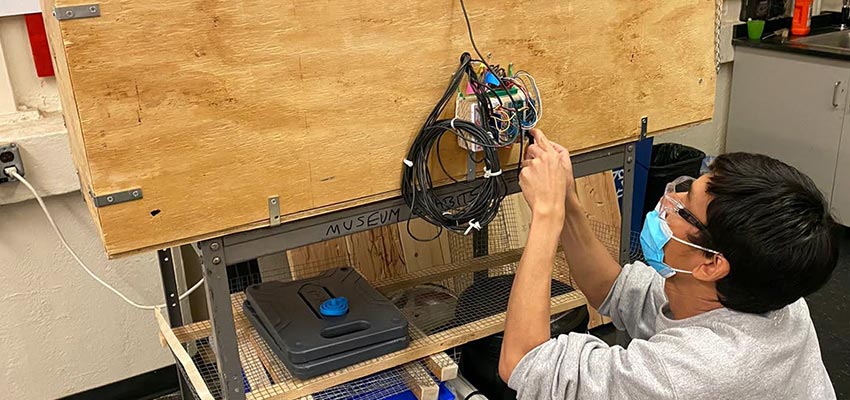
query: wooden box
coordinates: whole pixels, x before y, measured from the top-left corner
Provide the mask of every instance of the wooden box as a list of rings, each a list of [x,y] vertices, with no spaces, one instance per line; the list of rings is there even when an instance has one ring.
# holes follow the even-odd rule
[[[472,51],[458,0],[389,1],[365,0],[310,1],[298,0],[42,0],[73,154],[88,203],[110,257],[269,225],[268,197],[279,196],[282,220],[286,221],[398,195],[403,158],[409,144],[446,85],[462,51]],[[512,63],[536,76],[545,102],[542,129],[575,152],[638,138],[640,116],[649,116],[651,133],[711,119],[715,84],[714,45],[714,0],[579,1],[573,0],[466,0],[478,46],[498,64]],[[444,152],[451,171],[463,175],[466,157],[453,140],[444,140]]]

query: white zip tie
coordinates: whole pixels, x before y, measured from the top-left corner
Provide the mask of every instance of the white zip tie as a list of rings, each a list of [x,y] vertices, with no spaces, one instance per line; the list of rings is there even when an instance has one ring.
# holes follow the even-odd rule
[[[484,178],[496,177],[502,174],[502,170],[499,170],[495,172],[490,171],[488,168],[484,167]]]
[[[481,230],[481,226],[479,222],[475,222],[473,218],[472,220],[469,221],[469,226],[464,233],[464,235],[468,235],[473,228],[479,231]]]
[[[403,162],[407,166],[412,168],[414,164],[413,163],[413,162],[407,159],[404,159]]]
[[[450,125],[453,130],[456,130],[455,126],[454,123],[455,125],[455,120],[458,118],[457,117],[453,118],[450,122]]]

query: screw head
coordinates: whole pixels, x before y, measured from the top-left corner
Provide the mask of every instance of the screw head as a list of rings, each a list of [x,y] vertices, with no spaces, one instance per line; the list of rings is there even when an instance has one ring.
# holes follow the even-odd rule
[[[272,205],[276,205],[277,203],[277,199],[272,199],[271,202]]]
[[[74,12],[71,10],[67,10],[65,13],[66,17],[70,17],[69,18],[74,16]]]
[[[112,203],[114,200],[113,196],[107,196],[106,200],[108,201],[106,202]]]
[[[93,6],[89,7],[90,14],[91,13],[93,14],[98,12],[96,11],[98,11],[96,6]]]
[[[221,258],[219,257],[215,257],[212,259],[212,263],[215,265],[217,265],[221,263]]]
[[[627,159],[627,162],[632,162],[633,160],[633,159],[630,155]]]
[[[215,242],[210,245],[210,249],[214,251],[218,250],[220,247],[219,243],[217,242]]]
[[[132,196],[135,197],[139,197],[140,194],[138,190],[134,190],[132,193]]]

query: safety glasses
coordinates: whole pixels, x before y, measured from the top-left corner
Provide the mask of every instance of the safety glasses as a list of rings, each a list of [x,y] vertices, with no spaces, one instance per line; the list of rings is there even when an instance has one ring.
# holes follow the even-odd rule
[[[666,220],[668,214],[673,213],[679,216],[690,224],[706,234],[708,234],[707,227],[690,211],[679,201],[675,194],[689,192],[692,185],[696,179],[688,176],[682,176],[667,184],[662,200],[662,206],[659,212],[660,217]]]

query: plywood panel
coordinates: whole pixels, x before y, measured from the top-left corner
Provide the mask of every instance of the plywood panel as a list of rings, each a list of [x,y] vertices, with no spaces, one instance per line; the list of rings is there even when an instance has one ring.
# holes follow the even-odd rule
[[[364,277],[373,282],[398,276],[407,272],[407,266],[404,261],[404,257],[397,225],[389,225],[367,231],[356,233],[346,237],[349,253],[354,265]]]
[[[457,0],[391,2],[374,0],[215,2],[203,0],[100,0],[102,17],[47,24],[56,55],[66,55],[58,71],[65,109],[76,135],[75,154],[84,182],[97,196],[140,186],[144,192],[143,200],[97,209],[104,241],[111,256],[267,225],[267,196],[279,195],[285,221],[398,194],[402,158],[414,134],[442,91],[462,52],[471,50]],[[506,0],[497,7],[483,0],[467,0],[479,47],[493,54],[492,63],[513,63],[535,74],[546,102],[542,126],[553,138],[576,152],[637,138],[640,115],[649,115],[654,132],[709,119],[713,113],[714,83],[713,46],[714,0],[583,1]],[[463,174],[465,155],[448,139],[444,156],[451,172]],[[57,0],[58,5],[78,4],[79,0]],[[48,20],[51,0],[44,0]]]
[[[444,230],[441,233],[437,227],[421,219],[413,219],[409,221],[409,233],[408,230],[408,221],[398,224],[399,235],[404,253],[404,259],[409,271],[415,271],[437,265],[446,264],[452,262],[449,251],[448,236],[448,232]],[[429,239],[439,234],[435,240],[425,241],[416,240],[411,234],[420,239]]]
[[[320,271],[336,267],[347,265],[349,259],[348,246],[344,237],[342,237],[290,250],[286,253],[292,279],[295,280],[314,276]]]

